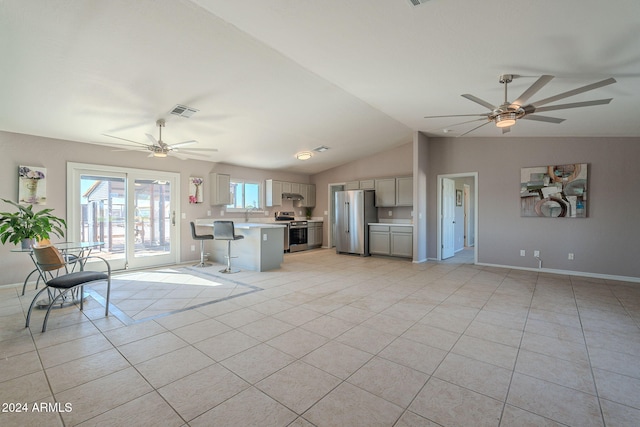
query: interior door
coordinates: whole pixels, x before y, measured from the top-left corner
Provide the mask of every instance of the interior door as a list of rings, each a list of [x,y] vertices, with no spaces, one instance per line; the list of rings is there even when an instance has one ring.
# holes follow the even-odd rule
[[[442,247],[441,258],[446,259],[454,256],[455,252],[455,204],[456,200],[455,187],[455,180],[447,178],[442,178],[442,212],[441,216],[442,242]]]

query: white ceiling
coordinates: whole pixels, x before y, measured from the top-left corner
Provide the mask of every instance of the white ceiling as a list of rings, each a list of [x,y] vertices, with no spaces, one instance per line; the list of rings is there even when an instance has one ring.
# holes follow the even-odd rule
[[[562,103],[614,97],[610,105],[550,112],[545,115],[567,119],[562,125],[520,120],[507,136],[640,136],[640,3],[636,0],[597,1],[589,0],[431,0],[415,8],[408,0],[108,0],[3,0],[0,4],[0,130],[92,143],[119,143],[105,134],[146,143],[145,132],[157,136],[156,119],[166,118],[163,140],[170,144],[193,139],[199,141],[198,148],[218,148],[206,159],[243,166],[313,173],[411,141],[416,129],[434,136],[459,135],[477,124],[450,127],[462,119],[424,119],[428,115],[485,113],[487,109],[460,96],[467,92],[497,105],[503,102],[503,86],[497,82],[500,74],[520,75],[508,88],[511,102],[543,73],[557,76],[529,101],[533,101],[613,76],[618,83],[557,102]],[[332,149],[305,162],[295,160],[294,153],[324,145]],[[191,118],[181,118],[168,113],[178,103],[200,110]],[[491,123],[464,137],[503,137]],[[146,153],[134,153],[145,160]]]

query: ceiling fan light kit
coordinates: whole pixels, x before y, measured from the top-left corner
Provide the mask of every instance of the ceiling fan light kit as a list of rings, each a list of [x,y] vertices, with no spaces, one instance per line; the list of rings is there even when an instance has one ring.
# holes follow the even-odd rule
[[[505,112],[507,113],[502,113],[498,115],[495,117],[495,121],[496,127],[501,128],[506,128],[514,125],[516,122],[517,115],[513,112]]]
[[[449,125],[453,126],[478,121],[485,122],[458,136],[463,136],[487,124],[492,122],[505,133],[520,119],[525,119],[557,124],[565,120],[559,118],[536,115],[533,113],[607,104],[611,102],[612,98],[540,107],[543,105],[611,84],[616,82],[615,78],[610,78],[549,97],[532,103],[526,104],[529,98],[545,86],[555,76],[547,75],[542,75],[512,103],[508,101],[508,84],[512,82],[516,75],[510,74],[499,75],[499,83],[504,84],[504,103],[496,107],[488,102],[469,94],[462,94],[463,97],[483,106],[491,111],[481,114],[465,114],[434,116],[428,116],[424,118],[466,117],[476,116],[480,119]]]

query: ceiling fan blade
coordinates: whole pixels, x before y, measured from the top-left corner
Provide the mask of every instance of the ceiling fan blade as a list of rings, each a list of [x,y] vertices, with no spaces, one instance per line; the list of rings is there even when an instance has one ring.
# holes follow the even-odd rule
[[[124,149],[120,149],[110,150],[113,152],[117,152],[132,151],[145,152],[148,150],[146,149],[141,149],[135,148],[131,147],[133,148]]]
[[[543,75],[520,95],[511,105],[513,108],[517,108],[523,105],[527,100],[541,89],[550,81],[554,78],[554,76],[548,75]]]
[[[473,95],[467,94],[466,94],[461,95],[461,96],[472,101],[477,103],[487,108],[492,111],[496,108],[496,106]]]
[[[558,124],[561,123],[567,119],[563,119],[545,116],[533,115],[528,114],[528,115],[523,116],[522,119],[532,120]]]
[[[192,156],[207,157],[207,155],[203,153],[199,153],[188,150],[182,150],[178,151],[176,150],[171,151],[171,152],[176,154],[181,153],[179,154],[184,154]]]
[[[125,141],[129,142],[143,146],[147,147],[147,144],[140,143],[135,141],[119,137],[111,135],[105,134],[101,134],[104,136],[108,137]]]
[[[156,146],[160,146],[160,145],[156,139],[152,135],[147,133],[148,134],[145,134],[151,143]]]
[[[492,122],[491,121],[487,121],[487,122],[480,125],[458,136],[459,137],[461,137],[470,133],[478,129],[479,128],[488,124]]]
[[[613,98],[608,98],[610,99],[605,99],[589,101],[579,102],[564,104],[549,106],[545,107],[535,108],[535,112],[540,112],[557,110],[575,108],[599,105],[609,104]]]
[[[446,125],[444,129],[445,133],[449,132],[449,128],[465,124],[481,121],[484,121],[488,119],[484,118],[479,118],[481,119],[476,119],[462,122],[456,123],[447,126]]]
[[[492,113],[485,113],[483,114],[469,114],[449,115],[431,116],[427,116],[423,117],[428,119],[435,118],[439,118],[460,117],[487,117]]]
[[[617,81],[613,78],[609,78],[595,83],[578,88],[541,100],[532,103],[536,108],[542,105],[562,99],[582,93],[614,83]]]
[[[198,142],[195,140],[188,140],[190,141],[185,141],[174,144],[169,145],[169,148],[174,148],[181,147],[187,145],[195,144]]]
[[[194,151],[213,152],[217,152],[218,150],[219,149],[211,148],[190,148],[187,150],[194,152]],[[172,149],[173,147],[175,152],[176,151],[184,152],[186,151],[180,148],[174,148],[176,146],[172,146]]]

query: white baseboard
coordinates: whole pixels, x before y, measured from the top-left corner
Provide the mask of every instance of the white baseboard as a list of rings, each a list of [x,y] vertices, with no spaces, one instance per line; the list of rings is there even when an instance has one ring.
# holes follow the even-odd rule
[[[542,268],[519,267],[515,266],[503,265],[477,262],[476,265],[502,268],[520,270],[538,272],[573,276],[606,279],[610,280],[640,283],[640,277],[621,276],[578,271],[554,269]]]

